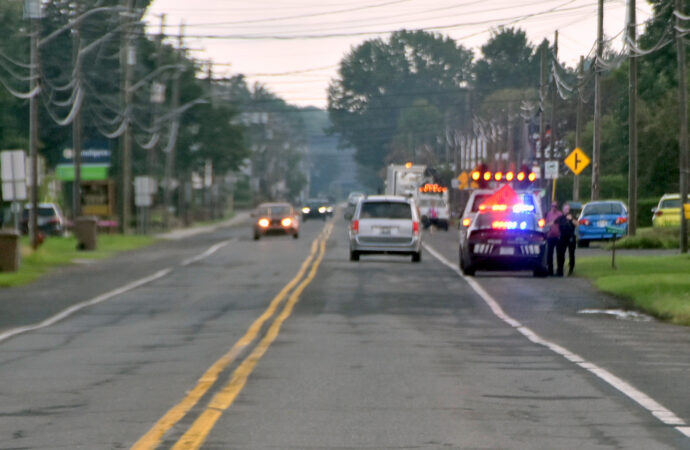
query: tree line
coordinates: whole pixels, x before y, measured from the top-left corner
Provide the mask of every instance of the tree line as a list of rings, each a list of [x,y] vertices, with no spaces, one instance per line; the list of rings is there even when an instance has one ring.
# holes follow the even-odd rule
[[[477,54],[447,36],[430,32],[401,30],[384,39],[371,39],[356,47],[342,59],[337,78],[330,83],[328,102],[333,132],[339,133],[345,145],[354,146],[358,162],[380,170],[388,163],[410,161],[442,167],[449,178],[479,162],[505,169],[508,165],[536,162],[542,139],[547,158],[562,159],[575,147],[576,115],[578,102],[582,102],[585,120],[582,124],[581,148],[592,156],[592,142],[594,90],[591,80],[594,70],[605,70],[603,76],[601,170],[604,195],[625,198],[628,166],[628,55],[615,52],[608,41],[603,60],[595,64],[595,55],[583,55],[582,67],[569,67],[558,60],[556,42],[545,40],[535,45],[529,41],[525,31],[517,26],[495,29]],[[657,197],[666,192],[678,192],[678,111],[676,49],[673,45],[657,46],[666,38],[673,23],[673,0],[652,0],[653,14],[639,38],[639,48],[656,48],[638,59],[639,81],[639,192],[642,197]],[[541,55],[545,55],[548,90],[540,92]],[[468,142],[479,137],[485,144],[480,155]],[[539,122],[543,114],[547,131],[540,137]],[[583,183],[583,198],[589,188]],[[563,192],[569,199],[572,192]]]
[[[185,50],[182,38],[147,33],[143,17],[151,0],[132,0],[129,10],[119,0],[50,0],[43,2],[43,16],[38,22],[40,66],[38,70],[39,139],[38,150],[50,169],[60,162],[65,149],[72,148],[73,136],[72,121],[77,111],[82,115],[82,142],[105,142],[112,151],[111,177],[119,181],[122,172],[121,141],[125,126],[131,132],[133,144],[131,164],[133,175],[148,175],[163,181],[167,152],[175,151],[173,174],[179,197],[183,197],[180,187],[190,183],[210,165],[213,169],[215,183],[223,184],[227,173],[234,172],[239,180],[240,200],[248,202],[270,199],[295,199],[307,185],[303,167],[304,125],[297,110],[260,84],[250,85],[242,75],[227,78],[214,76],[210,63],[193,59]],[[34,31],[23,15],[24,1],[10,0],[0,2],[0,26],[4,30],[0,42],[0,149],[29,148],[29,111],[30,35]],[[131,65],[131,102],[123,104],[123,46],[128,46],[126,57]],[[164,96],[155,101],[156,94]]]

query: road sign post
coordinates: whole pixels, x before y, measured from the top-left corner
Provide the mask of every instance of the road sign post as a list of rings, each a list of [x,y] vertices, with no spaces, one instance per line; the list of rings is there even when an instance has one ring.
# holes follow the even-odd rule
[[[615,226],[605,226],[605,232],[613,235],[612,252],[612,269],[616,269],[615,262],[615,249],[616,251],[615,244],[617,239],[624,234],[625,231],[624,228]]]

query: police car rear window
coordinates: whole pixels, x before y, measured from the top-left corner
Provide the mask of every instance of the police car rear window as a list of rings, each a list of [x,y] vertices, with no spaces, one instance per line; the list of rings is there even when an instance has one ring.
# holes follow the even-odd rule
[[[534,214],[522,213],[479,213],[477,220],[476,228],[481,229],[493,229],[516,230],[538,230],[538,225],[537,220]]]

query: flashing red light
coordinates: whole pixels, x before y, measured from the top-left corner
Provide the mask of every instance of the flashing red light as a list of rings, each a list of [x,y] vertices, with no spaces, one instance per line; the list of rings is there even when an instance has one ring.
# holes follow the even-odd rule
[[[536,179],[536,173],[533,172],[528,175],[528,179],[530,182],[534,182]]]
[[[497,181],[501,181],[503,178],[503,173],[501,172],[496,172],[494,175],[494,179]]]
[[[492,175],[490,171],[485,171],[483,177],[485,181],[490,181],[492,177]]]
[[[526,174],[523,172],[519,172],[517,175],[517,181],[521,182],[525,180]]]
[[[511,171],[506,173],[506,181],[510,182],[514,180],[515,174]]]
[[[353,233],[357,234],[359,231],[359,220],[353,220],[351,225]]]
[[[479,181],[481,177],[481,173],[478,171],[474,171],[471,173],[471,177],[473,181]]]
[[[627,217],[618,217],[615,222],[618,225],[622,224],[627,223]]]
[[[419,234],[419,222],[415,221],[414,221],[412,225],[413,225],[413,233],[415,234]]]

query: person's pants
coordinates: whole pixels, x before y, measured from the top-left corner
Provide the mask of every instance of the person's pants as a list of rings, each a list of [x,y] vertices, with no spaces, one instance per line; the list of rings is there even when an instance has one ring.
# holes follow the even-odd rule
[[[557,267],[556,272],[556,276],[563,276],[564,274],[565,253],[568,248],[568,242],[559,240],[557,245],[556,254]]]
[[[567,243],[568,250],[569,266],[569,270],[568,275],[572,274],[573,271],[575,266],[575,256],[576,242],[576,238],[574,237]]]
[[[554,275],[553,262],[554,251],[559,244],[559,237],[548,237],[547,240],[547,266],[549,275]],[[562,271],[562,264],[561,267],[561,273]]]

